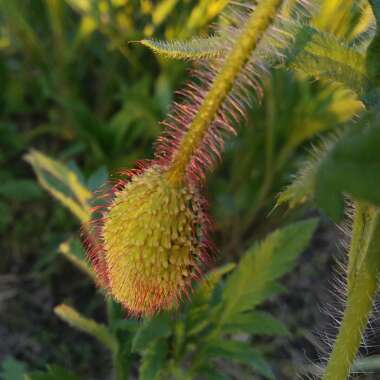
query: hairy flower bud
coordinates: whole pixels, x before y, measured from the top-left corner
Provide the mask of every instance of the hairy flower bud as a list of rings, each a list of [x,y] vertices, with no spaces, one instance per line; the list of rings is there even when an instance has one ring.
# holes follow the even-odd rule
[[[132,176],[131,180],[125,183],[116,190],[112,201],[104,212],[100,234],[104,266],[107,273],[107,286],[111,295],[134,315],[151,315],[160,310],[171,309],[177,305],[183,294],[188,294],[193,279],[198,277],[201,271],[200,266],[205,257],[207,249],[207,219],[203,210],[203,200],[191,185],[175,184],[169,181],[165,171],[157,164],[139,174]]]
[[[111,295],[135,315],[150,315],[160,310],[170,309],[177,305],[183,294],[187,294],[193,280],[201,271],[201,262],[207,257],[208,245],[207,231],[209,222],[203,207],[204,203],[197,190],[205,177],[205,170],[213,168],[223,149],[223,132],[234,132],[233,125],[245,113],[238,100],[246,98],[245,84],[258,90],[257,73],[262,70],[261,61],[250,53],[260,45],[267,30],[272,24],[282,5],[283,0],[268,0],[259,4],[231,39],[227,38],[229,47],[225,56],[198,73],[199,77],[195,82],[191,82],[182,93],[184,101],[176,104],[165,122],[166,130],[157,141],[155,155],[150,167],[126,172],[132,179],[128,182],[121,181],[113,190],[111,203],[104,208],[100,207],[101,218],[94,220],[86,230],[88,253],[101,285],[107,287]]]

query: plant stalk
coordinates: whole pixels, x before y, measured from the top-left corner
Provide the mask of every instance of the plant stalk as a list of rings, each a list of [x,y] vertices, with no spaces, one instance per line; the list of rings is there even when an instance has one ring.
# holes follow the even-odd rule
[[[358,277],[358,271],[367,251],[368,250],[373,227],[373,222],[376,218],[377,210],[376,208],[362,202],[357,202],[355,205],[352,230],[351,245],[348,254],[347,284],[348,290],[348,294],[350,294]]]
[[[377,292],[377,276],[373,276],[371,271],[367,270],[361,274],[349,298],[342,323],[331,355],[322,380],[343,380],[348,377],[362,339],[362,335],[367,325],[372,308],[373,302]]]
[[[186,169],[192,157],[197,149],[200,145],[210,125],[213,121],[219,108],[231,89],[237,76],[248,60],[251,53],[255,48],[282,4],[284,0],[266,0],[260,2],[248,20],[230,53],[226,58],[222,68],[215,78],[209,91],[205,97],[188,131],[182,140],[173,160],[168,172],[168,178],[171,182],[176,183],[181,182],[186,173]]]
[[[127,380],[130,378],[131,356],[131,351],[129,343],[123,344],[124,340],[119,337],[116,331],[113,331],[113,335],[115,342],[115,348],[111,351],[113,371],[113,380]],[[108,325],[111,331],[114,320],[118,318],[117,313],[115,316],[115,312],[114,301],[110,298],[106,298],[106,309],[107,319]]]
[[[348,377],[361,343],[363,332],[365,331],[372,309],[373,304],[378,290],[378,280],[380,272],[380,222],[379,211],[375,206],[360,202],[356,202],[353,224],[353,229],[351,241],[351,246],[349,251],[347,302],[341,326],[326,368],[322,380],[343,380]]]

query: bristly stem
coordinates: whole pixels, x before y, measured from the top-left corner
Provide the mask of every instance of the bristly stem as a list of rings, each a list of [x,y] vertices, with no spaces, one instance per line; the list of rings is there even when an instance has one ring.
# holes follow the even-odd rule
[[[355,202],[354,206],[354,210],[352,230],[351,243],[348,254],[347,283],[347,294],[350,294],[358,277],[358,271],[361,264],[365,258],[366,253],[369,247],[370,239],[370,235],[372,234],[373,222],[376,218],[377,210],[376,208],[363,202]]]
[[[266,0],[260,2],[248,20],[230,53],[226,58],[222,68],[215,78],[209,91],[205,97],[201,105],[186,134],[183,138],[168,171],[168,177],[171,182],[177,183],[182,181],[186,173],[186,169],[194,153],[201,143],[209,127],[213,121],[219,108],[231,89],[237,76],[248,60],[253,49],[255,49],[263,34],[271,23],[283,1],[284,0]]]
[[[331,354],[322,380],[343,380],[348,377],[360,346],[363,334],[367,325],[378,289],[380,270],[380,213],[378,207],[362,202],[355,202],[351,243],[348,255],[347,292],[347,302],[341,326]],[[368,90],[369,95],[364,101],[368,108],[377,105],[376,96],[372,99],[373,95],[371,90],[378,87],[380,78],[377,56],[380,50],[380,35],[379,31],[380,21],[380,2],[376,0],[369,0],[376,19],[377,32],[368,49],[366,58],[367,74],[373,87]]]
[[[366,204],[357,202],[354,215],[353,230],[349,255],[347,302],[341,326],[324,374],[323,380],[342,380],[347,379],[361,343],[363,333],[367,325],[374,301],[378,288],[378,279],[380,271],[380,219],[378,209],[373,206]]]
[[[348,377],[362,339],[362,335],[366,327],[370,313],[372,309],[373,301],[377,291],[377,279],[368,272],[364,272],[360,277],[351,295],[346,307],[345,313],[333,351],[331,355],[324,375],[323,380],[344,380]]]

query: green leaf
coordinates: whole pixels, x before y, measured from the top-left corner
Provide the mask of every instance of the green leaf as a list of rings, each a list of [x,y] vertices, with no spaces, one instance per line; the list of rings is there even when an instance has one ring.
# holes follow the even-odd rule
[[[35,182],[36,181],[24,179],[10,179],[1,184],[0,185],[0,196],[3,196],[9,199],[13,199],[19,201],[28,201],[40,198],[42,196],[42,192]]]
[[[254,350],[247,342],[243,342],[230,340],[228,341],[224,340],[220,340],[210,345],[205,352],[206,357],[213,358],[218,358],[227,359],[248,365],[251,367],[264,377],[268,379],[274,379],[274,375],[270,367],[265,360],[258,351]]]
[[[142,360],[139,372],[139,380],[152,380],[156,379],[160,371],[164,366],[166,362],[166,358],[168,350],[168,342],[164,339],[159,339],[149,345],[143,354]]]
[[[246,332],[251,334],[260,335],[281,336],[285,336],[290,335],[289,331],[285,325],[281,322],[266,312],[255,311],[251,312],[239,314],[234,317],[233,321],[227,324],[223,328],[223,332],[228,333],[233,333]]]
[[[214,368],[210,366],[206,366],[208,367],[203,367],[197,372],[204,377],[201,377],[207,379],[212,380],[231,380],[231,377],[227,376],[226,374],[221,372]]]
[[[170,318],[168,313],[162,313],[150,318],[145,319],[143,323],[137,332],[133,339],[132,344],[132,351],[140,352],[146,348],[151,342],[159,338],[168,337],[171,333],[171,323]]]
[[[25,375],[25,379],[28,380],[81,380],[81,378],[71,372],[56,365],[51,365],[47,366],[47,371],[46,373],[42,372],[38,372],[32,373]]]
[[[100,186],[104,184],[108,177],[108,171],[106,167],[102,165],[99,169],[92,173],[87,182],[87,185],[90,191],[94,192],[95,190],[99,189]]]
[[[35,150],[33,150],[24,156],[25,160],[31,164],[37,176],[40,185],[72,212],[80,221],[85,222],[90,218],[91,212],[89,202],[92,197],[91,193],[81,182],[74,170],[71,170],[64,165]]]
[[[213,270],[206,275],[198,285],[192,297],[192,304],[207,304],[211,297],[215,287],[224,275],[232,271],[236,267],[236,263],[229,263]]]
[[[149,48],[157,54],[168,58],[177,59],[185,59],[194,60],[207,58],[208,59],[217,57],[222,55],[224,51],[222,41],[220,37],[209,37],[207,38],[193,38],[187,41],[164,41],[149,39],[145,39],[139,42],[143,45]]]
[[[301,168],[294,177],[292,183],[285,188],[279,195],[277,199],[276,206],[277,207],[283,204],[287,203],[290,208],[293,208],[310,200],[314,195],[315,190],[317,173],[321,162],[325,159],[336,143],[338,136],[331,136],[323,141],[318,147],[314,148],[307,159],[302,162]]]
[[[314,219],[300,222],[299,222],[276,231],[269,235],[263,242],[256,244],[244,255],[239,264],[227,280],[223,293],[220,314],[218,317],[221,325],[233,322],[236,315],[252,309],[264,300],[269,291],[272,290],[276,280],[292,269],[294,267],[297,256],[305,249],[317,225],[317,221]]]
[[[206,317],[210,309],[210,303],[216,287],[220,282],[223,276],[233,270],[237,264],[234,263],[230,263],[215,269],[208,273],[197,286],[192,297],[192,301],[190,305],[190,309],[187,318],[187,334],[191,336],[199,333],[209,325],[211,321]]]
[[[365,56],[349,46],[333,35],[300,23],[293,23],[293,30],[288,32],[296,36],[295,42],[289,52],[287,66],[296,71],[320,79],[325,79],[331,82],[339,82],[361,95],[368,82],[366,66]],[[218,35],[205,38],[194,38],[188,41],[164,41],[148,39],[139,42],[161,56],[175,59],[188,59],[192,60],[216,58],[226,53],[223,32]],[[256,57],[268,61],[273,61],[273,52],[259,47],[255,52]],[[274,46],[279,49],[285,48],[288,42],[281,42],[266,35],[264,46]]]
[[[292,49],[289,62],[286,64],[293,70],[318,79],[324,79],[330,82],[340,82],[357,93],[362,94],[368,82],[367,71],[365,65],[365,56],[331,34],[323,32],[308,26],[304,26],[296,36],[296,40]]]
[[[7,357],[2,361],[1,366],[1,379],[4,380],[24,380],[24,374],[26,371],[26,365],[22,362],[17,360],[12,357]]]
[[[85,252],[83,246],[78,239],[70,239],[65,242],[61,243],[58,249],[59,253],[66,257],[70,262],[80,270],[91,278],[96,283],[96,276],[85,257]]]
[[[358,125],[350,132],[338,141],[330,153],[322,162],[317,173],[316,198],[318,205],[332,218],[337,221],[343,216],[344,201],[343,194],[349,194],[358,199],[370,202],[376,205],[380,205],[380,192],[378,191],[380,184],[380,129],[379,120],[370,121],[370,126],[361,127]]]
[[[114,337],[105,325],[98,323],[92,319],[85,317],[73,308],[69,306],[64,304],[60,304],[54,308],[54,312],[64,321],[73,327],[90,335],[96,338],[100,342],[106,346],[109,350],[115,353],[117,352],[117,343]]]

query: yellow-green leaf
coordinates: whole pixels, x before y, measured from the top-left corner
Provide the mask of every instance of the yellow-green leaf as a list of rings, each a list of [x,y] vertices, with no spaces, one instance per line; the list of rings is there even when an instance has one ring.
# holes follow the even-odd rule
[[[38,181],[42,187],[46,190],[66,207],[82,222],[88,221],[91,215],[91,211],[89,202],[92,197],[91,193],[80,181],[76,173],[61,163],[48,157],[42,153],[32,149],[29,153],[24,156],[25,160],[31,164],[37,176]]]
[[[60,304],[54,308],[54,311],[61,319],[75,328],[88,334],[94,337],[98,340],[113,352],[117,353],[117,342],[105,325],[98,323],[92,319],[82,316],[78,311],[71,307],[65,304]]]

